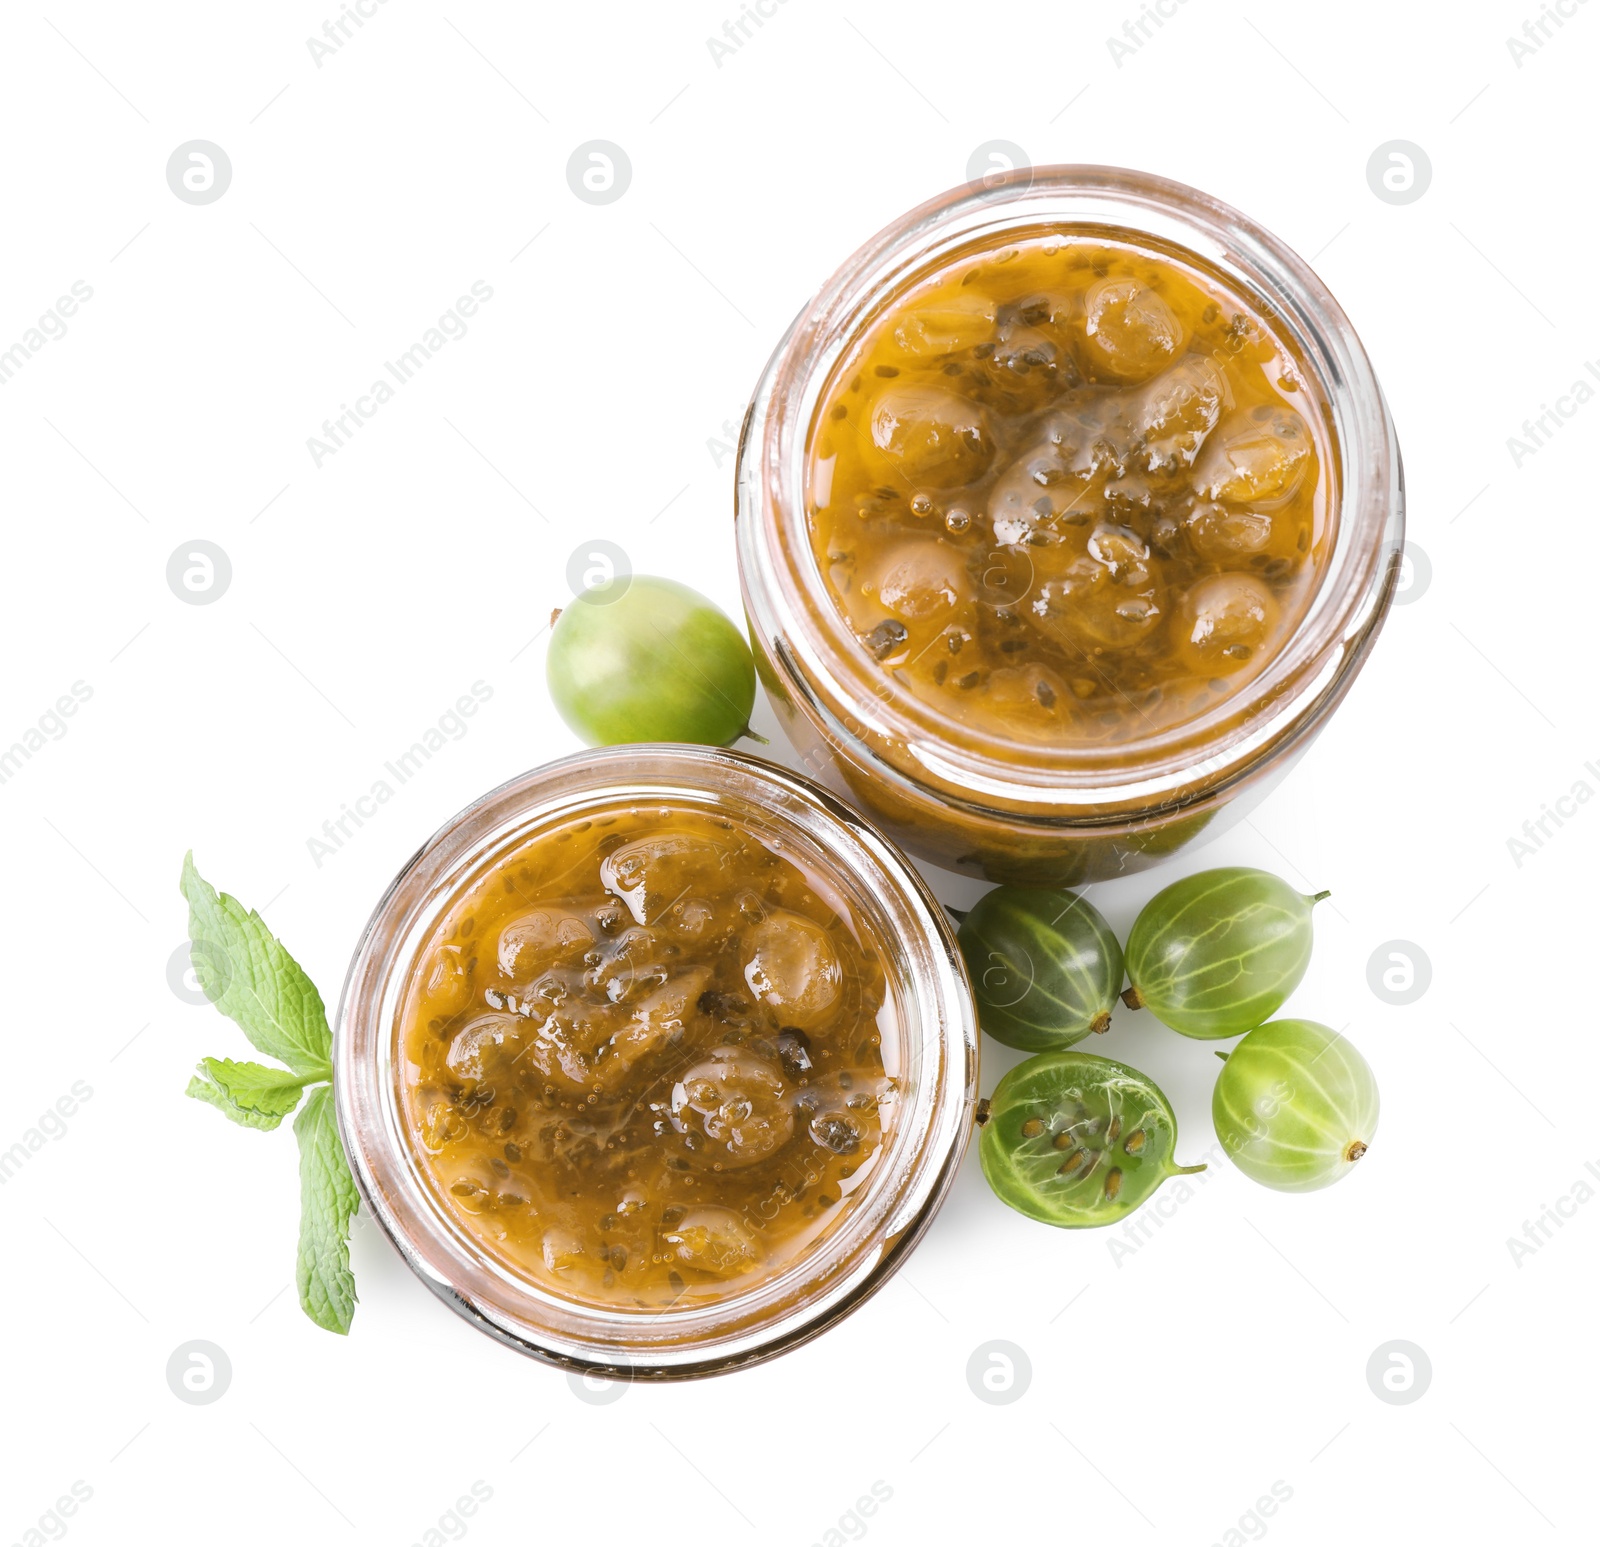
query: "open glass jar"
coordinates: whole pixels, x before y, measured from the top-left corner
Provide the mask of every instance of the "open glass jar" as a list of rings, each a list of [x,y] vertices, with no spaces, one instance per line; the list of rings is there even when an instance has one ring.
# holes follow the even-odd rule
[[[1310,268],[1279,241],[1230,207],[1177,183],[1119,169],[1051,166],[961,188],[911,211],[868,242],[827,282],[780,342],[756,388],[740,441],[736,540],[760,678],[801,758],[923,858],[998,881],[1067,885],[1139,870],[1218,830],[1288,769],[1348,690],[1377,633],[1398,578],[1404,525],[1400,449],[1373,370],[1347,319]],[[1021,438],[1005,450],[996,422],[1009,412]],[[1059,373],[1056,395],[1027,397],[1047,372]],[[1233,353],[1254,362],[1248,383]],[[1004,711],[982,717],[984,695]]]
[[[626,1380],[712,1374],[759,1361],[818,1334],[881,1286],[922,1234],[953,1180],[970,1132],[977,1077],[977,1029],[967,981],[947,918],[910,865],[868,822],[802,777],[751,756],[685,745],[636,745],[583,752],[511,780],[453,819],[405,866],[375,910],[347,976],[335,1034],[336,1097],[341,1134],[366,1205],[413,1269],[442,1300],[499,1340],[556,1365]],[[580,1186],[599,1200],[586,1216]]]

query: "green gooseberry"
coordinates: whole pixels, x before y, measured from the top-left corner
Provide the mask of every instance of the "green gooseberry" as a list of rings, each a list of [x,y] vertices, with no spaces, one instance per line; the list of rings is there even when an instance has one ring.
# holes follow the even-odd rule
[[[1345,1176],[1366,1151],[1377,1126],[1380,1105],[1377,1084],[1369,1064],[1346,1038],[1322,1024],[1287,1018],[1256,1027],[1228,1054],[1213,1094],[1213,1120],[1218,1139],[1235,1165],[1253,1180],[1280,1191],[1301,1192],[1325,1188]]]
[[[1131,987],[1121,997],[1130,1008],[1148,1008],[1162,1023],[1188,1036],[1205,1040],[1238,1035],[1263,1024],[1285,1001],[1304,976],[1312,951],[1312,909],[1328,892],[1305,896],[1269,872],[1245,867],[1223,867],[1200,872],[1169,885],[1150,900],[1135,921],[1124,955]]]
[[[1105,1032],[1123,979],[1123,954],[1110,925],[1093,905],[1071,891],[1000,886],[985,894],[961,921],[957,938],[969,972],[982,1030],[999,1042],[1024,1051],[1037,1052],[1066,1048],[1092,1032]]]
[[[1175,1166],[1176,1120],[1168,1100],[1147,1076],[1114,1060],[1073,1050],[1038,1054],[1005,1074],[987,1105],[979,1146],[981,1170],[992,1189],[1004,1203],[1033,1219],[1068,1229],[1113,1224],[1138,1208],[1168,1177],[1202,1171],[1205,1165]]]
[[[566,725],[591,745],[660,741],[726,745],[746,734],[755,696],[755,671],[748,643],[734,625],[709,599],[671,579],[636,575],[590,588],[557,615],[547,655],[547,686]]]

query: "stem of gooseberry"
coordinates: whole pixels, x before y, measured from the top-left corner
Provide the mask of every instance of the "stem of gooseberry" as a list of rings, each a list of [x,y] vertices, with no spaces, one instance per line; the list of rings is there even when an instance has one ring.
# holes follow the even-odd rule
[[[1201,1172],[1207,1169],[1207,1164],[1203,1162],[1189,1166],[1179,1166],[1169,1165],[1167,1169],[1167,1175],[1174,1176],[1193,1174]]]
[[[1214,1055],[1226,1063],[1230,1052],[1222,1050],[1214,1050]]]
[[[1119,996],[1123,1002],[1130,1010],[1138,1010],[1144,1007],[1144,1002],[1136,986],[1131,986]]]
[[[762,745],[770,745],[770,739],[757,732],[747,723],[734,739],[735,741],[746,738],[750,739]]]
[[[1331,890],[1324,890],[1310,896],[1308,900],[1313,905],[1331,896]]]
[[[964,910],[955,908],[948,904],[944,904],[945,910],[959,924],[963,923],[970,910]]]

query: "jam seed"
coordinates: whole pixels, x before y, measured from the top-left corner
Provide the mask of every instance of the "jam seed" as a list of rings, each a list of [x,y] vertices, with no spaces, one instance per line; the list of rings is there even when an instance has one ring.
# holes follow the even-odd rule
[[[885,620],[876,626],[866,637],[864,642],[875,658],[882,660],[891,654],[907,640],[908,632],[905,625],[895,620]]]

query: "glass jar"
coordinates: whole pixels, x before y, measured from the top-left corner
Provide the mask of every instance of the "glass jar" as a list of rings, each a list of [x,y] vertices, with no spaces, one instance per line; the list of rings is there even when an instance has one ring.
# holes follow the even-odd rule
[[[724,750],[678,745],[631,745],[584,752],[527,773],[488,794],[448,823],[410,860],[381,899],[358,946],[342,994],[335,1039],[335,1086],[341,1135],[365,1204],[412,1268],[437,1295],[474,1325],[529,1355],[574,1370],[624,1379],[664,1379],[717,1373],[768,1358],[814,1336],[852,1310],[886,1281],[927,1227],[954,1179],[971,1129],[978,1071],[977,1027],[964,967],[945,913],[905,858],[860,816],[806,779],[762,760]],[[460,1226],[430,1185],[407,1133],[399,1081],[403,1001],[413,968],[439,921],[466,887],[535,832],[598,808],[656,799],[739,822],[829,881],[879,942],[900,1045],[881,1047],[885,1069],[897,1079],[897,1110],[876,1165],[835,1226],[770,1277],[708,1304],[651,1310],[570,1300],[508,1269]]]
[[[1399,574],[1404,527],[1402,467],[1395,432],[1371,366],[1347,318],[1307,264],[1262,228],[1219,201],[1177,183],[1120,169],[1071,166],[1023,169],[986,186],[966,185],[913,210],[871,239],[829,279],[779,343],[756,388],[740,438],[736,528],[743,592],[760,674],[783,728],[807,767],[874,816],[911,851],[938,864],[998,881],[1068,885],[1142,869],[1223,828],[1282,777],[1348,691],[1380,628]],[[1126,242],[1175,255],[1216,276],[1267,321],[1319,398],[1332,451],[1331,535],[1322,573],[1304,613],[1259,674],[1197,717],[1114,744],[1025,746],[950,735],[948,724],[871,660],[829,592],[811,545],[807,491],[809,443],[833,373],[898,297],[967,250],[1049,233]]]

